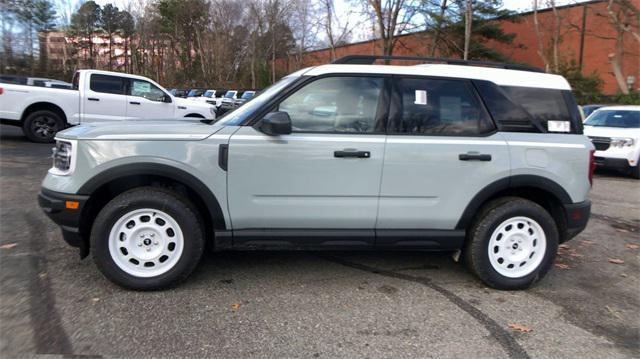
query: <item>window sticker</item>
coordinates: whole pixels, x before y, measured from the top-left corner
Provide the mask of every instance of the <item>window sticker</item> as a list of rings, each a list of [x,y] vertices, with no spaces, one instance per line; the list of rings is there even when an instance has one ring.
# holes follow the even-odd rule
[[[551,132],[570,132],[570,122],[568,121],[548,121],[547,123],[548,131]]]
[[[425,90],[415,90],[415,99],[414,104],[421,105],[427,105],[427,91]]]

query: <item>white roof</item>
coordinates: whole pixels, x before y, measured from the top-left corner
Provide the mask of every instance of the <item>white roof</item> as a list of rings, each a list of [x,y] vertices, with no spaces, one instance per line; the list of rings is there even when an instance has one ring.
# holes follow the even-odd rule
[[[613,110],[618,111],[622,110],[631,111],[640,111],[640,106],[632,105],[620,105],[616,106],[607,106],[598,108],[596,111],[607,110]]]
[[[315,76],[333,73],[391,74],[459,78],[483,80],[491,81],[501,86],[513,86],[543,88],[563,90],[571,90],[570,85],[563,76],[531,71],[515,70],[480,66],[437,64],[427,64],[412,66],[378,65],[364,65],[330,64],[313,67],[303,73],[307,76]]]

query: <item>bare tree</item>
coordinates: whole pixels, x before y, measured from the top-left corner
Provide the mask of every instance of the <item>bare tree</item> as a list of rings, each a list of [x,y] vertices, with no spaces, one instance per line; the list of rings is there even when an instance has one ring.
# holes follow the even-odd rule
[[[293,0],[291,21],[291,25],[296,43],[295,59],[297,68],[303,67],[303,54],[315,45],[320,25],[320,11],[318,4],[313,0]]]
[[[334,0],[320,0],[321,4],[321,8],[322,18],[320,26],[324,30],[331,56],[331,60],[336,59],[336,48],[337,46],[345,43],[349,38],[355,26],[358,26],[352,22],[354,12],[351,10],[343,16],[344,23],[341,22],[335,11]]]
[[[415,12],[412,0],[367,0],[373,11],[377,20],[377,24],[380,37],[382,41],[383,55],[391,56],[397,41],[397,35],[403,32],[409,24]]]
[[[624,35],[628,33],[632,35],[633,39],[640,43],[640,36],[639,32],[640,22],[640,13],[634,4],[628,0],[609,0],[607,6],[607,13],[611,23],[616,31],[615,42],[615,53],[608,54],[616,80],[620,91],[624,94],[629,94],[625,76],[623,72],[624,40]]]

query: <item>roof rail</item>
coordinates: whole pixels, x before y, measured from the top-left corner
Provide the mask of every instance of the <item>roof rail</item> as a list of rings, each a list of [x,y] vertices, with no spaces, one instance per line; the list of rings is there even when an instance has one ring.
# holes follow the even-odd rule
[[[467,60],[457,59],[410,56],[394,56],[372,55],[347,55],[330,62],[333,64],[372,64],[377,60],[390,60],[413,61],[419,61],[425,63],[439,63],[455,65],[480,66],[526,71],[537,72],[544,72],[542,69],[526,65],[502,63],[486,61]]]

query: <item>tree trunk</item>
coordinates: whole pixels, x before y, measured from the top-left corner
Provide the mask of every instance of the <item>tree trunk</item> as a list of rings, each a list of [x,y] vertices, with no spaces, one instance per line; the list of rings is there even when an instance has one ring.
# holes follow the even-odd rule
[[[438,44],[442,29],[442,20],[444,17],[447,5],[447,0],[442,0],[440,7],[438,22],[437,27],[435,33],[432,38],[431,46],[429,54],[430,57],[434,57]]]
[[[468,61],[469,57],[469,52],[471,36],[473,7],[472,9],[472,0],[466,0],[465,21],[465,31],[464,48],[463,59]]]
[[[538,18],[538,0],[534,0],[533,5],[533,11],[534,31],[538,44],[538,48],[537,52],[544,64],[546,72],[549,72],[550,68],[549,60],[548,59],[544,47],[544,40],[542,34],[540,30]]]
[[[112,33],[109,33],[109,53],[108,57],[109,61],[108,67],[109,71],[112,71]]]
[[[557,73],[559,72],[559,44],[561,40],[560,36],[561,26],[561,19],[557,10],[556,5],[554,0],[551,0],[550,3],[553,12],[554,18],[553,46],[553,60],[554,72]]]
[[[612,66],[612,69],[618,85],[620,92],[628,96],[629,91],[624,74],[622,69],[624,48],[624,43],[623,38],[624,32],[619,30],[618,29],[616,36],[616,44],[615,53],[609,55],[610,62]]]

